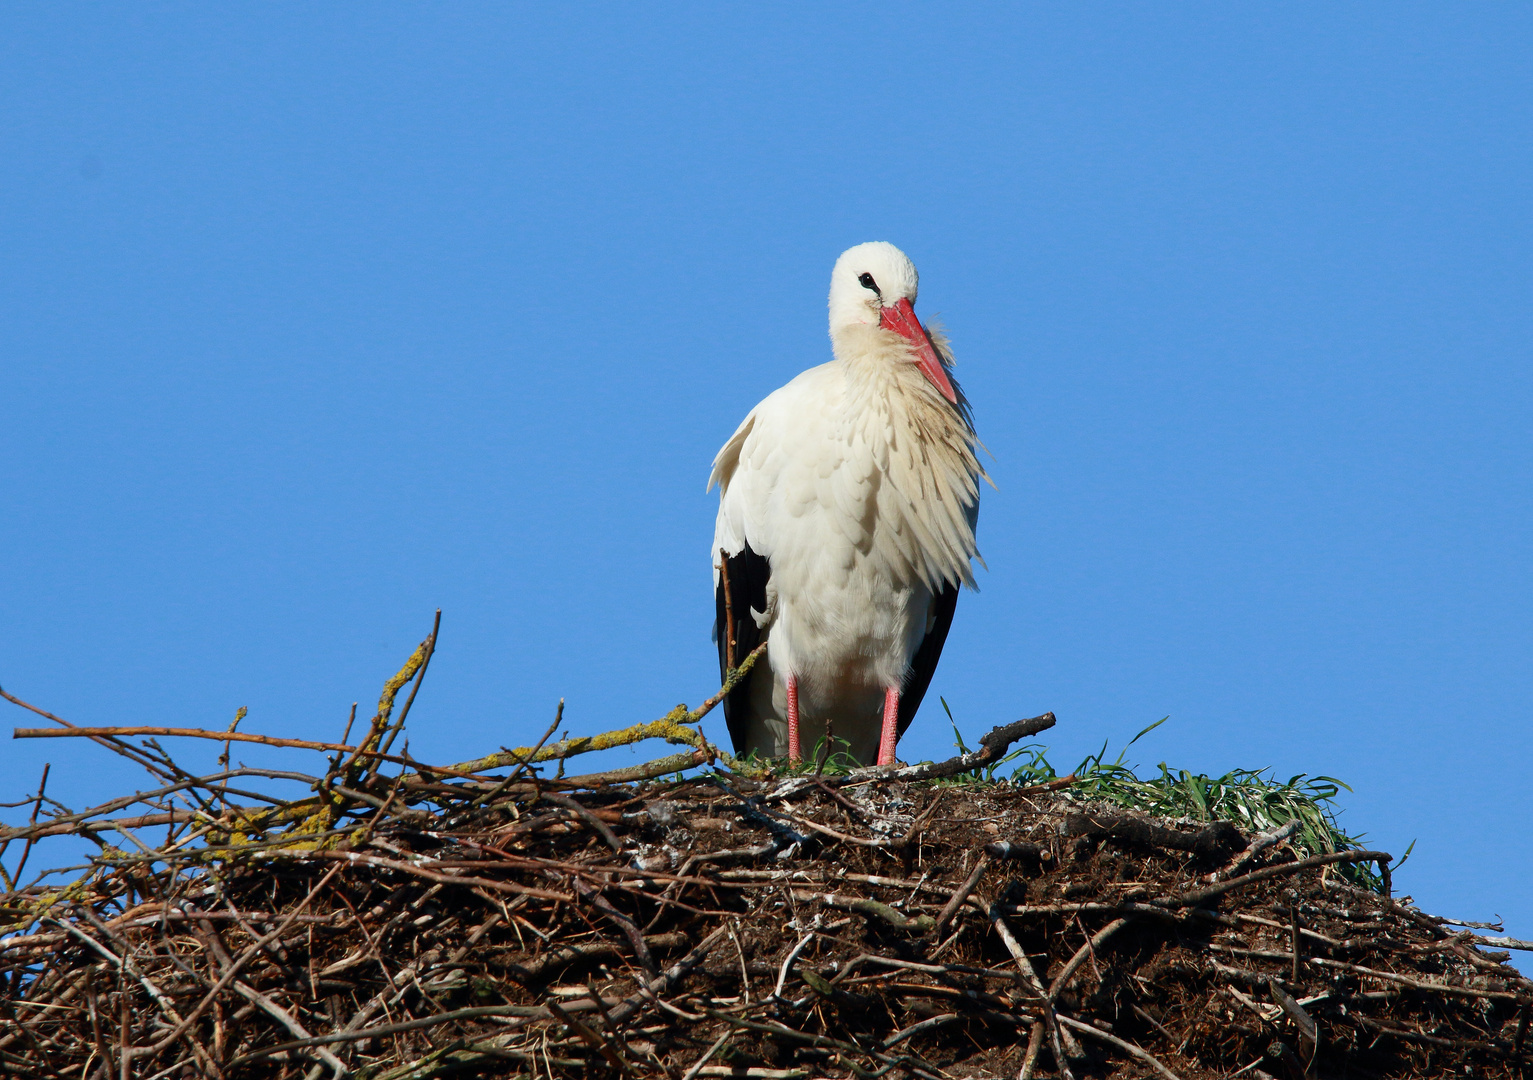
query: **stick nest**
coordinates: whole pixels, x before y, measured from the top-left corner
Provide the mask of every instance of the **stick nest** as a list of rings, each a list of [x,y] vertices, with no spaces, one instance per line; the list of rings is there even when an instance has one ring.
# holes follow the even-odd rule
[[[305,800],[261,801],[233,786],[246,769],[193,777],[152,742],[90,736],[152,769],[162,787],[79,815],[55,811],[0,836],[31,845],[46,835],[88,836],[100,850],[70,884],[15,886],[0,897],[0,1071],[26,1077],[249,1077],[620,1076],[629,1078],[990,1077],[1523,1077],[1532,986],[1470,931],[1387,896],[1389,855],[1369,851],[1305,852],[1286,829],[1251,838],[1226,823],[1159,820],[1079,798],[1066,780],[1032,789],[977,781],[975,771],[1053,717],[997,728],[977,752],[936,766],[788,776],[730,771],[698,735],[693,774],[616,783],[611,775],[554,780],[515,765],[533,754],[505,751],[499,769],[432,768],[407,759],[392,777],[381,770],[396,682],[365,738],[315,773],[280,772],[312,788]],[[103,843],[119,833],[140,846],[124,850]],[[164,825],[164,844],[139,835]]]

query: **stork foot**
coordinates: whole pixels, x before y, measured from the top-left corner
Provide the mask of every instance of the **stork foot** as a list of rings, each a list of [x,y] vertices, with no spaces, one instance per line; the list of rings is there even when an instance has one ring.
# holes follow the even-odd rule
[[[886,689],[879,751],[877,764],[881,766],[894,764],[897,735],[899,700],[900,696],[897,688],[891,687]]]

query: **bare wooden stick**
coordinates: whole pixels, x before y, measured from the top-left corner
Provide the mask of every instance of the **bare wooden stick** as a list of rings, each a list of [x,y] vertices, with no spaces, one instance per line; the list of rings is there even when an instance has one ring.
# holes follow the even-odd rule
[[[1111,936],[1129,924],[1129,918],[1118,918],[1087,939],[1086,943],[1073,955],[1050,985],[1047,992],[1048,1000],[1053,1002],[1085,960]]]
[[[231,742],[226,740],[217,762],[219,769],[227,769],[230,759],[230,750]],[[227,730],[231,734],[235,732],[239,723],[249,714],[246,707],[242,706],[237,709],[236,713]],[[343,734],[343,742],[345,737]]]
[[[1305,958],[1305,963],[1331,969],[1349,971],[1412,988],[1450,995],[1471,997],[1520,1003],[1529,999],[1527,993],[1491,990],[1415,978],[1348,962],[1312,956]]]
[[[880,1042],[880,1049],[887,1050],[912,1037],[937,1027],[943,1026],[961,1019],[959,1013],[946,1013],[930,1017],[900,1030]]]
[[[543,792],[542,799],[570,810],[590,825],[593,830],[597,832],[613,851],[621,855],[623,851],[623,845],[611,828],[591,811],[572,797],[552,792]]]
[[[1160,902],[1172,907],[1194,906],[1220,895],[1256,882],[1295,873],[1312,868],[1339,863],[1356,862],[1373,862],[1386,865],[1394,858],[1387,853],[1376,851],[1344,851],[1317,855],[1291,863],[1286,863],[1268,867],[1240,877],[1234,878]]]
[[[90,738],[142,736],[199,738],[222,742],[245,742],[277,747],[330,751],[355,752],[360,748],[338,743],[284,738],[233,731],[215,731],[206,729],[160,726],[135,725],[127,726],[52,728],[13,728],[13,739],[61,738],[82,737]]]
[[[1069,1067],[1060,1029],[1061,1019],[1053,1007],[1052,1001],[1037,974],[1026,953],[1011,932],[998,904],[990,903],[985,905],[988,909],[990,921],[1021,972],[1026,985],[1040,1003],[1042,1016],[1041,1021],[1049,1035],[1057,1069],[1064,1080],[1073,1080],[1073,1074]]]
[[[729,578],[728,563],[729,559],[726,551],[721,548],[719,552],[720,560],[719,566],[725,606],[725,626],[723,630],[725,637],[726,659],[726,672],[734,668],[736,641],[732,596]]]
[[[612,1065],[629,1078],[634,1076],[632,1068],[616,1049],[610,1046],[588,1026],[568,1013],[558,1002],[551,998],[546,1003],[549,1010],[569,1027],[576,1032],[579,1037],[604,1057]]]
[[[1474,940],[1476,944],[1486,947],[1527,951],[1533,951],[1533,941],[1526,940],[1505,936],[1490,937],[1486,936],[1476,936]]]
[[[517,778],[527,772],[532,760],[558,728],[561,724],[566,700],[561,696],[556,707],[556,715],[548,728],[527,757],[516,765],[498,787],[494,794],[498,794],[513,783]],[[482,796],[471,805],[480,805],[487,797]]]
[[[905,931],[919,933],[930,932],[935,922],[930,915],[906,916],[891,906],[869,898],[842,895],[834,893],[822,893],[794,892],[795,899],[806,901],[818,900],[828,906],[856,912],[863,915],[880,919],[894,928]]]
[[[156,763],[148,758],[140,751],[108,738],[94,737],[93,741],[117,754],[127,757],[164,781],[171,781],[175,779]],[[59,724],[65,728],[76,728],[74,724],[52,713],[31,704],[0,688],[0,696],[18,706]]]
[[[1265,851],[1291,838],[1300,830],[1302,823],[1299,818],[1292,818],[1287,822],[1270,831],[1264,832],[1252,837],[1247,847],[1235,856],[1227,866],[1207,876],[1207,882],[1215,882],[1230,877]]]
[[[615,1026],[624,1024],[641,1010],[650,998],[661,994],[693,968],[702,963],[714,947],[729,932],[729,924],[723,923],[679,961],[666,969],[648,983],[643,992],[631,996],[611,1011],[612,1022]]]
[[[28,823],[28,830],[35,828],[38,814],[45,794],[51,763],[45,763],[41,778]],[[34,837],[28,834],[22,855],[14,872],[10,877],[12,882],[19,884],[29,855],[35,842]],[[5,848],[9,843],[8,837],[5,845],[0,845],[0,857],[4,854]]]
[[[1089,1037],[1113,1046],[1139,1059],[1147,1064],[1167,1080],[1182,1080],[1178,1076],[1151,1054],[1134,1044],[1091,1025],[1061,1014],[1058,1019],[1060,1023],[1076,1030]]]
[[[683,1075],[682,1080],[693,1080],[713,1056],[724,1044],[733,1033],[730,1029],[726,1028],[723,1034],[704,1052],[687,1072]]]
[[[937,917],[933,929],[933,937],[941,937],[947,925],[975,888],[988,866],[990,857],[988,852],[982,851],[979,856],[973,869],[967,878],[955,890]]]
[[[1301,962],[1301,930],[1299,918],[1298,899],[1296,894],[1290,893],[1290,938],[1292,958],[1291,969],[1291,981],[1294,986],[1299,986]]]
[[[997,727],[980,738],[980,749],[940,762],[901,766],[876,766],[854,770],[844,777],[825,778],[825,783],[838,782],[842,784],[894,780],[910,781],[939,778],[969,772],[1001,759],[1012,743],[1052,727],[1057,719],[1050,711],[1040,716]]]

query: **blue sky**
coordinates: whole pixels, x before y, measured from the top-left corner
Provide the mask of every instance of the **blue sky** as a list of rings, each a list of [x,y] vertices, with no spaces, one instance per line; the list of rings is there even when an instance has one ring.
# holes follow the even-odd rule
[[[1062,767],[1169,714],[1130,759],[1218,773],[1238,766],[1335,775],[1352,784],[1343,823],[1396,855],[1418,841],[1396,882],[1428,908],[1533,935],[1530,521],[1533,155],[1533,13],[1514,5],[1044,6],[650,7],[367,6],[37,6],[9,10],[0,38],[0,685],[75,722],[222,726],[243,705],[252,731],[335,738],[353,699],[367,704],[444,608],[441,647],[414,713],[412,752],[439,761],[536,739],[562,695],[575,733],[648,719],[715,688],[709,556],[714,500],[702,490],[713,453],[757,399],[828,354],[824,302],[831,262],[854,242],[893,240],[923,271],[919,312],[949,329],[996,484],[981,505],[982,592],[964,597],[927,705],[900,750],[912,760],[950,752],[942,694],[971,738],[995,724],[1053,709],[1052,755]],[[30,789],[49,760],[54,794],[76,806],[136,783],[100,750],[65,742],[3,742],[7,798]]]

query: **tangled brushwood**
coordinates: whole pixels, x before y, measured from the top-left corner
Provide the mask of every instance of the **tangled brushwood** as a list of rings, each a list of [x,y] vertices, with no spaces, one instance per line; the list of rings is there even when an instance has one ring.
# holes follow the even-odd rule
[[[709,705],[601,739],[560,741],[439,768],[391,752],[410,703],[394,718],[395,696],[425,673],[434,634],[388,686],[370,728],[353,744],[270,739],[238,732],[50,727],[135,759],[156,777],[156,788],[75,813],[36,794],[29,825],[0,831],[12,848],[0,909],[0,1071],[18,1076],[113,1080],[194,1077],[620,1076],[626,1078],[922,1076],[1409,1077],[1525,1075],[1533,986],[1486,946],[1528,943],[1487,938],[1389,897],[1389,855],[1347,846],[1317,851],[1297,818],[1252,836],[1221,820],[1160,819],[1075,792],[1076,776],[1025,786],[988,779],[1011,745],[1053,724],[1052,715],[995,729],[975,751],[932,765],[786,774],[748,768],[705,742],[694,724]],[[154,741],[171,733],[330,754],[321,770],[229,767],[229,745],[213,775],[187,773]],[[541,775],[534,764],[657,734],[689,749],[645,766],[579,777]],[[87,837],[98,846],[88,866],[24,886],[17,878],[35,845],[55,836]],[[274,797],[277,781],[304,786],[302,798]]]

